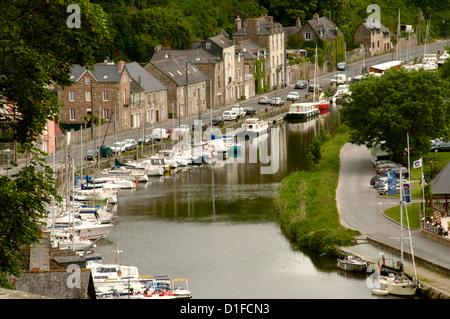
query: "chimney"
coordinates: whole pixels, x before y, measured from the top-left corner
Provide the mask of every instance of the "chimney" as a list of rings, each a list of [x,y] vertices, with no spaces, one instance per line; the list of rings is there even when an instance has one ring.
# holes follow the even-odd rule
[[[242,27],[242,21],[238,15],[237,18],[235,20],[235,31],[237,31],[241,29]]]
[[[314,20],[319,21],[319,14],[315,13],[313,16],[313,18]]]
[[[118,62],[118,71],[120,74],[123,70],[123,66],[124,68],[125,62],[122,60]]]
[[[138,82],[141,87],[142,84],[142,77],[140,76],[138,76]]]
[[[301,28],[301,21],[298,16],[296,22],[296,27]]]

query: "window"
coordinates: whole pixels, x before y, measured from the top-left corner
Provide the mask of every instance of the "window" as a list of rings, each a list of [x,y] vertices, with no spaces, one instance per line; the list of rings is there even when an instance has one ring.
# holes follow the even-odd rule
[[[70,119],[71,121],[75,121],[76,119],[76,110],[74,109],[70,109]]]
[[[85,101],[91,101],[91,91],[85,91]]]
[[[71,90],[69,92],[69,101],[75,101],[75,91]]]
[[[102,110],[103,112],[103,116],[105,119],[109,119],[109,110],[110,109],[106,108]]]
[[[311,33],[307,32],[306,34],[305,32],[305,40],[311,40]]]
[[[85,84],[87,84],[87,85],[91,83],[91,79],[90,76],[86,76],[85,79]]]
[[[147,94],[147,107],[151,107],[151,95],[149,94]]]
[[[105,90],[103,91],[102,92],[103,101],[107,101],[109,100],[108,91]]]
[[[164,101],[164,91],[161,91],[160,96],[161,101]]]
[[[156,106],[156,93],[154,93],[153,96],[153,106]]]

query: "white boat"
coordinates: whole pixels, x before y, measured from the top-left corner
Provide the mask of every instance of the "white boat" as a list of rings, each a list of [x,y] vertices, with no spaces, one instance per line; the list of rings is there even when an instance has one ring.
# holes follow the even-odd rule
[[[160,176],[164,175],[164,165],[156,165],[153,163],[155,162],[150,159],[145,159],[147,160],[143,160],[136,164],[137,167],[143,168],[146,175],[151,176]]]
[[[414,296],[418,287],[417,282],[404,274],[400,273],[396,274],[392,273],[388,273],[390,274],[386,276],[380,276],[380,282],[381,290],[386,290],[389,294],[401,296]]]
[[[97,188],[93,189],[81,190],[76,191],[71,195],[71,199],[82,202],[91,202],[95,200],[97,202],[103,202],[111,204],[117,203],[117,190]]]
[[[176,169],[178,166],[178,162],[172,150],[162,150],[160,151],[159,152],[159,156],[162,157],[164,162],[167,167],[167,164],[170,168],[171,169]]]
[[[415,278],[412,278],[404,273],[403,252],[403,239],[404,241],[403,232],[403,206],[404,204],[407,211],[407,208],[402,191],[404,187],[400,187],[400,197],[401,201],[400,206],[400,246],[401,244],[400,252],[401,260],[399,269],[391,269],[384,265],[382,266],[383,272],[380,272],[380,285],[381,289],[387,290],[389,294],[403,296],[414,296],[419,285],[415,267],[413,247],[412,243],[411,236],[408,237],[410,244],[412,260],[415,274]],[[400,168],[400,185],[403,185],[402,178],[402,168]],[[409,224],[406,228],[410,231]]]
[[[208,145],[212,148],[211,149],[213,156],[219,157],[222,158],[226,158],[228,155],[228,148],[226,144],[224,139],[216,139],[208,141]]]
[[[52,229],[64,231],[68,232],[73,230],[74,233],[81,237],[91,240],[95,240],[101,238],[105,238],[111,230],[114,225],[110,223],[108,224],[101,224],[100,222],[94,223],[86,221],[81,220],[75,217],[71,214],[56,218],[54,224],[52,218],[47,218],[47,229],[52,230]]]
[[[286,114],[284,118],[285,120],[289,120],[306,119],[320,115],[319,114],[319,109],[317,109],[315,104],[310,102],[306,102],[304,103],[294,103],[290,105],[289,110]]]
[[[449,53],[445,50],[444,52],[439,58],[437,62],[438,67],[442,66],[446,61],[446,60],[450,58],[450,57]]]
[[[425,70],[436,70],[438,67],[436,54],[424,54],[424,56],[422,60],[422,68]]]
[[[137,167],[115,166],[108,169],[105,169],[100,172],[100,177],[108,177],[125,179],[134,182],[138,181],[139,182],[148,182],[148,177],[145,173],[143,168]]]
[[[351,91],[349,89],[349,85],[345,84],[341,85],[339,85],[335,93],[332,98],[332,103],[335,104],[340,103],[340,99],[341,100],[351,95]]]
[[[83,251],[91,247],[96,247],[91,240],[82,237],[70,231],[55,230],[53,238],[54,240],[53,247],[58,247],[61,249],[65,249],[77,251]]]
[[[268,132],[268,123],[258,118],[250,118],[246,120],[245,120],[242,126],[242,127],[241,131],[236,134],[240,137],[244,137],[246,139],[250,138],[257,137]]]
[[[367,266],[367,262],[364,261],[357,257],[355,257],[350,255],[342,259],[338,258],[337,260],[337,264],[338,268],[339,268],[346,271],[355,272],[362,272],[366,270]]]

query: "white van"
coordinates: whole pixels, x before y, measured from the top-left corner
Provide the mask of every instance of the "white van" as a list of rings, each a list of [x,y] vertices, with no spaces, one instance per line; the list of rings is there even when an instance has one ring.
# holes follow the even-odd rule
[[[243,117],[244,117],[246,113],[243,108],[244,107],[233,107],[231,110],[231,112],[235,112],[236,113],[238,118]]]
[[[169,134],[166,129],[162,128],[154,128],[152,132],[153,139],[162,140],[168,139],[169,138]]]
[[[225,122],[226,121],[231,121],[236,119],[238,115],[235,111],[229,110],[222,112],[222,116]]]
[[[331,84],[339,85],[341,84],[345,84],[347,82],[347,78],[346,74],[336,74],[331,77]]]

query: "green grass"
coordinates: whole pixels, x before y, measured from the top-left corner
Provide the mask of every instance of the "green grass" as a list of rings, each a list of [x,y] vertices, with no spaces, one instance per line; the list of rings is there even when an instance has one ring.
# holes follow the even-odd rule
[[[407,222],[409,219],[409,227],[413,229],[416,228],[420,228],[420,203],[413,203],[408,205],[406,210],[404,206],[402,209],[403,213],[403,217],[402,224],[408,227]],[[384,214],[396,222],[400,223],[400,206],[395,206],[384,211]]]
[[[360,233],[343,227],[340,223],[335,198],[339,175],[340,162],[339,157],[341,147],[348,141],[349,134],[347,130],[341,128],[335,136],[321,147],[322,159],[309,171],[298,171],[285,178],[279,187],[275,202],[277,209],[277,219],[285,235],[292,241],[300,246],[319,253],[325,253],[329,255],[335,255],[339,246],[347,246],[355,243],[354,236]]]

